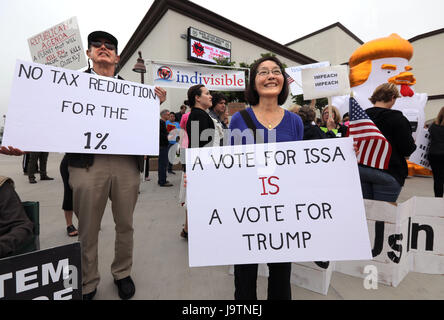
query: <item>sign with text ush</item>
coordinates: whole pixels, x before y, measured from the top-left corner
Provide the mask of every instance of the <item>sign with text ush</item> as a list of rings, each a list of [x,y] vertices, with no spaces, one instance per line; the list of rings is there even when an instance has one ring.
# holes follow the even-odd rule
[[[106,77],[21,61],[17,61],[3,140],[4,147],[10,145],[25,151],[36,151],[135,155],[158,154],[159,128],[159,100],[154,91],[154,87],[117,79],[113,77]]]
[[[80,69],[86,66],[85,52],[83,48],[79,27],[76,17],[72,17],[28,39],[28,43],[30,50],[33,62],[74,70]]]
[[[212,64],[216,64],[215,58],[227,58],[229,63],[231,60],[231,42],[197,29],[190,27],[188,29],[188,53],[187,51],[188,60],[196,61],[202,63]]]
[[[0,259],[0,300],[82,300],[82,280],[80,242],[62,246],[33,252],[8,258]]]
[[[189,263],[190,267],[203,266],[259,263],[286,262],[354,260],[371,259],[371,249],[356,159],[351,138],[243,145],[208,148],[187,148],[187,200],[189,231]],[[218,190],[223,190],[223,196],[214,196],[214,188],[208,188],[209,181],[216,183]]]

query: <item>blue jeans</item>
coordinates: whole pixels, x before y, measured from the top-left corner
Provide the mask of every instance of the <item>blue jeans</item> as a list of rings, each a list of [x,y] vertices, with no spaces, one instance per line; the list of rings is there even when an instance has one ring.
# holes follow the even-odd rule
[[[163,146],[159,147],[158,168],[158,184],[161,185],[165,184],[167,180],[166,181],[167,176],[168,156],[168,146],[162,147]]]
[[[391,202],[396,202],[397,199],[401,191],[401,186],[393,176],[381,170],[369,167],[366,167],[359,165],[359,173],[361,182],[361,186],[364,199],[370,199]]]

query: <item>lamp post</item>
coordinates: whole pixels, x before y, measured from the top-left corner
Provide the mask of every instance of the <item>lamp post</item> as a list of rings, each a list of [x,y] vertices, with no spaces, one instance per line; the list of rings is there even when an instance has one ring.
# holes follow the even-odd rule
[[[137,62],[133,68],[132,71],[136,72],[141,74],[141,83],[144,84],[144,73],[146,73],[146,68],[143,58],[142,60],[142,55],[141,51],[138,51],[139,57],[137,60]]]

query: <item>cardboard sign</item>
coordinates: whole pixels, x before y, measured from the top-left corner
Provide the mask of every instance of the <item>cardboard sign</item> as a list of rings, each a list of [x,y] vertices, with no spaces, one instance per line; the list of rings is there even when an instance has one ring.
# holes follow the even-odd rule
[[[69,300],[73,299],[82,300],[81,262],[80,243],[75,243],[54,248],[33,252],[8,258],[0,259],[0,300]]]
[[[417,146],[417,148],[409,158],[409,161],[413,163],[417,164],[430,170],[432,170],[430,164],[428,157],[428,154],[430,147],[431,142],[429,137],[429,133],[427,129],[422,128],[418,133],[417,137],[415,142]]]
[[[76,16],[72,17],[28,39],[28,44],[30,49],[32,60],[33,62],[58,67],[74,70],[80,69],[86,66],[86,61],[79,28]]]
[[[370,245],[356,159],[351,138],[291,142],[187,149],[187,201],[189,230],[189,266],[202,266],[257,263],[371,259]],[[209,182],[224,191],[222,197],[214,196],[214,187],[209,187]]]
[[[228,70],[204,67],[192,66],[182,66],[169,64],[165,65],[157,64],[153,63],[152,66],[154,85],[163,87],[180,88],[188,89],[190,87],[197,84],[201,84],[211,90],[236,91],[243,91],[245,88],[245,72],[238,70]]]
[[[10,145],[25,151],[36,151],[139,155],[157,155],[159,140],[159,100],[155,94],[153,87],[125,81],[110,77],[106,77],[20,61],[17,61],[3,140],[4,147]]]
[[[315,68],[328,67],[330,66],[330,62],[326,61],[325,62],[321,62],[317,63],[298,66],[290,67],[285,69],[286,73],[290,77],[289,81],[291,93],[294,95],[298,95],[303,94],[302,83],[302,70],[304,69]]]
[[[346,66],[330,66],[332,67],[302,69],[302,77],[304,100],[307,100],[333,96],[346,94],[350,93],[350,87],[348,75],[348,71]]]

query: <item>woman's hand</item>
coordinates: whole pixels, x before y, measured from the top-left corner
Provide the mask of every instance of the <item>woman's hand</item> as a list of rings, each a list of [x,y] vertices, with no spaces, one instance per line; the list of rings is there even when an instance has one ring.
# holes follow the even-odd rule
[[[336,124],[333,118],[329,117],[326,124],[328,131],[331,131],[336,128]]]

